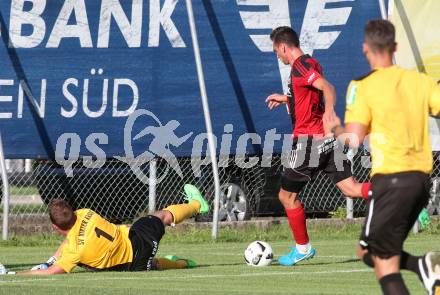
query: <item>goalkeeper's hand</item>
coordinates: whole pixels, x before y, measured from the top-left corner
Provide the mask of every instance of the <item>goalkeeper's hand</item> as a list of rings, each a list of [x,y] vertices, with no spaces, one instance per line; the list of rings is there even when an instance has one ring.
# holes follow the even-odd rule
[[[1,263],[0,265],[0,275],[7,275],[7,274],[9,275],[16,274],[16,273],[12,271],[8,271]]]
[[[57,258],[55,256],[51,256],[46,262],[35,266],[31,268],[31,271],[45,269],[49,268],[52,265],[57,261]]]

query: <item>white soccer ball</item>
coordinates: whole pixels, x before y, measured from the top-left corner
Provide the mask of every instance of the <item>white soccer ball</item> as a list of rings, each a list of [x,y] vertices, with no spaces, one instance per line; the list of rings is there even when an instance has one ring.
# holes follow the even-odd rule
[[[271,246],[267,243],[263,241],[255,241],[251,243],[250,243],[244,253],[244,258],[247,264],[251,266],[267,266],[272,262],[273,258],[273,252]]]

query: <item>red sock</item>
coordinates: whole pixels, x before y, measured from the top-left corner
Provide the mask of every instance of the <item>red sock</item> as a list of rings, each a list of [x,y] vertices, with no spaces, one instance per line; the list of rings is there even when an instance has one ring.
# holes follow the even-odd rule
[[[302,206],[300,206],[294,209],[287,209],[285,210],[286,212],[290,227],[294,238],[297,244],[303,245],[308,243],[309,242],[309,238],[307,232],[306,221],[306,217],[305,212]]]
[[[369,198],[369,194],[371,187],[371,183],[369,182],[365,182],[367,183],[362,183],[362,189],[361,187],[362,194],[362,198],[367,199]]]

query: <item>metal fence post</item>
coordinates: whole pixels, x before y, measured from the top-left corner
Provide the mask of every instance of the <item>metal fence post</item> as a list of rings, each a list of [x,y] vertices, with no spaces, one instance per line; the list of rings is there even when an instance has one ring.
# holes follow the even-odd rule
[[[413,226],[412,230],[414,234],[418,234],[419,232],[419,223],[417,219]]]
[[[192,41],[197,69],[198,78],[202,101],[205,121],[208,139],[209,151],[212,165],[215,191],[214,205],[212,227],[212,238],[216,240],[218,232],[218,217],[219,207],[220,185],[217,160],[216,154],[216,150],[212,128],[209,106],[201,60],[200,51],[198,42],[196,29],[192,5],[192,0],[186,0],[187,10],[191,33]]]
[[[25,173],[29,173],[32,172],[32,160],[30,159],[25,159],[25,164],[24,171]]]
[[[156,209],[156,193],[157,177],[156,179],[157,173],[156,174],[157,168],[157,160],[154,158],[150,160],[149,165],[149,212],[151,213],[155,211]]]
[[[354,207],[353,204],[354,203],[352,198],[348,198],[347,196],[346,201],[346,210],[347,210],[346,214],[346,218],[349,219],[353,219],[354,215],[353,214],[353,210],[354,212],[353,207]]]
[[[3,211],[3,219],[2,236],[3,240],[8,240],[8,234],[9,234],[8,230],[9,226],[8,227],[9,215],[9,195],[10,197],[9,184],[7,174],[5,159],[1,134],[0,135],[0,170],[2,179]]]
[[[346,218],[349,219],[353,219],[354,215],[353,213],[354,211],[354,201],[352,198],[346,197]],[[347,153],[347,157],[351,163],[351,168],[353,176],[354,174],[354,156],[356,155],[357,151],[358,150],[353,149],[349,149]]]

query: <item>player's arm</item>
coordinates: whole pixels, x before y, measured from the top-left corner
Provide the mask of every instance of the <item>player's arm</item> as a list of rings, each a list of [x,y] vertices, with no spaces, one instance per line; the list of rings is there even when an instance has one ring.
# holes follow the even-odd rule
[[[330,83],[324,78],[322,77],[317,78],[312,84],[313,87],[322,91],[323,93],[325,105],[325,111],[323,117],[325,119],[330,119],[335,117],[336,115],[334,109],[334,107],[336,103],[336,92],[334,86]]]
[[[55,254],[59,256],[56,262],[52,265],[46,269],[41,269],[33,270],[19,274],[30,275],[49,275],[67,273],[69,272],[79,264],[81,255],[80,251],[76,245],[76,240],[65,239],[58,249]]]
[[[343,140],[351,147],[356,148],[362,143],[370,128],[371,118],[372,118],[371,109],[367,101],[367,97],[363,92],[358,82],[352,81],[349,86],[347,91],[346,108],[345,118],[346,124],[344,128],[341,123],[340,119],[336,116],[333,118],[324,118],[324,127],[327,133],[331,133]],[[338,137],[344,134],[345,137]]]
[[[48,268],[54,264],[57,261],[61,254],[63,248],[67,243],[67,239],[65,239],[60,245],[54,254],[44,263],[37,265],[36,265],[30,269],[33,270],[46,269]]]
[[[322,77],[319,78],[313,82],[312,86],[322,91],[323,93],[326,108],[333,110],[336,103],[336,92],[334,86],[324,78]]]
[[[429,94],[429,110],[431,115],[438,117],[440,116],[440,81],[437,82],[437,83],[433,80],[429,78],[430,79],[429,84],[430,93]]]
[[[325,111],[323,117],[324,120],[335,119],[336,115],[334,111],[334,107],[336,103],[336,93],[335,89],[331,83],[327,81],[324,77],[322,77],[318,70],[314,67],[304,62],[298,69],[302,74],[304,84],[311,86],[323,92],[324,101],[325,105]]]
[[[57,260],[60,256],[63,248],[68,242],[67,238],[66,240],[65,238],[62,243],[60,245],[57,250],[54,254],[53,257],[55,257]]]
[[[19,275],[51,275],[67,273],[64,270],[64,269],[57,265],[53,265],[46,269],[41,269],[28,271],[16,273]]]
[[[282,104],[286,104],[288,101],[288,97],[287,95],[274,93],[266,98],[266,102],[268,106],[269,109],[271,110],[276,107],[277,107]]]
[[[333,133],[336,138],[343,134],[347,134],[350,136],[344,137],[346,145],[347,144],[352,148],[357,148],[361,144],[362,144],[364,139],[368,132],[368,127],[362,123],[354,122],[346,123],[345,127],[340,124],[336,122],[331,125],[334,126],[330,128],[329,133]],[[338,120],[340,118],[336,117]]]

